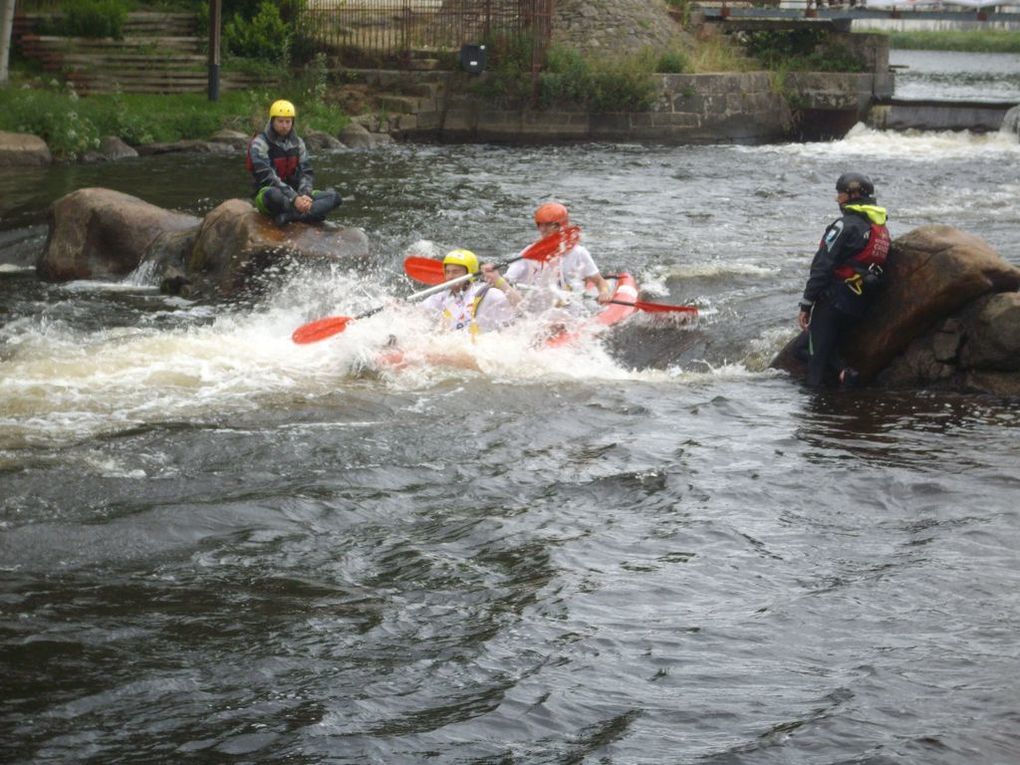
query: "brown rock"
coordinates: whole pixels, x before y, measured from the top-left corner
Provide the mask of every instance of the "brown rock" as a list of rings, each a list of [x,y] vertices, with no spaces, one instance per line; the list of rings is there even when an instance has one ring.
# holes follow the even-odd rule
[[[978,369],[1004,371],[1020,371],[1020,292],[995,294],[979,301],[961,317],[965,327],[965,340],[959,356],[960,366],[967,369]]]
[[[37,272],[40,278],[51,281],[98,278],[119,278],[131,272],[140,264],[151,245],[162,234],[196,228],[200,222],[197,217],[166,210],[124,193],[102,188],[85,188],[71,193],[55,201],[48,211],[49,232],[46,244],[37,262]]]
[[[312,265],[343,263],[352,266],[366,263],[368,256],[368,239],[360,229],[338,227],[331,224],[315,225],[292,223],[282,228],[277,227],[245,200],[231,198],[206,215],[187,263],[186,272],[202,294],[232,297],[249,288],[259,288],[266,280],[266,274],[276,280],[291,268]]]
[[[1020,297],[998,293],[1015,293],[1020,286],[1020,269],[1003,260],[984,240],[948,226],[924,226],[893,241],[883,290],[863,322],[849,335],[841,350],[849,363],[860,371],[862,383],[874,380],[882,386],[926,385],[936,381],[954,380],[964,388],[962,372],[970,369],[1009,370],[1020,369]],[[772,362],[772,366],[802,376],[804,368],[792,358],[790,343]],[[984,296],[989,296],[985,302],[974,303]]]
[[[16,165],[43,166],[51,164],[52,160],[51,152],[44,140],[36,136],[28,134],[0,131],[0,167]]]
[[[867,380],[884,367],[915,338],[980,296],[991,293],[1017,290],[1020,286],[1020,270],[1003,260],[984,240],[949,226],[934,225],[919,228],[895,240],[890,253],[884,290],[858,331],[850,337],[844,351],[848,359]]]

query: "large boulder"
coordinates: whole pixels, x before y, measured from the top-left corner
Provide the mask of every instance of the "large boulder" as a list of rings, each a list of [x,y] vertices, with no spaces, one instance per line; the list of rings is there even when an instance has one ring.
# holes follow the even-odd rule
[[[886,386],[927,386],[932,384],[963,389],[983,389],[973,383],[986,372],[995,372],[995,393],[1004,390],[1002,375],[1010,376],[1018,371],[1017,350],[1020,345],[1020,298],[1015,294],[1020,287],[1020,269],[1003,260],[984,240],[949,226],[923,226],[895,240],[891,246],[884,288],[864,321],[848,336],[841,349],[847,361],[861,372],[861,381]],[[792,342],[773,361],[771,365],[801,377],[804,366],[792,356]],[[1020,393],[1020,375],[1016,375],[1016,389]]]
[[[44,166],[52,163],[52,155],[44,140],[35,135],[0,131],[0,166]]]
[[[123,277],[138,267],[152,244],[162,234],[197,228],[201,221],[196,217],[164,209],[127,194],[105,188],[84,188],[68,194],[54,202],[48,210],[49,232],[45,246],[36,264],[39,278],[59,282],[80,279],[106,279]]]
[[[279,228],[257,212],[247,200],[232,199],[219,205],[203,219],[166,210],[121,192],[100,188],[84,188],[62,197],[50,207],[50,236],[36,266],[40,278],[52,281],[79,279],[116,279],[135,271],[140,282],[159,285],[165,292],[208,298],[233,298],[249,290],[258,291],[279,281],[291,268],[341,264],[354,266],[366,264],[369,252],[367,236],[360,229],[295,223]]]
[[[367,235],[359,229],[338,227],[332,224],[314,225],[292,223],[280,229],[245,200],[231,199],[221,204],[205,217],[184,269],[199,294],[232,297],[243,291],[264,287],[267,275],[273,281],[293,269],[341,263],[353,267],[367,264],[369,252]]]

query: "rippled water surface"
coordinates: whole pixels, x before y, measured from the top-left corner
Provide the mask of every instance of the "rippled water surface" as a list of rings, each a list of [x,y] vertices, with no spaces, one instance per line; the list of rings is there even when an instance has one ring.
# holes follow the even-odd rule
[[[924,393],[813,395],[765,367],[794,330],[795,307],[818,236],[836,214],[833,179],[851,167],[873,175],[897,236],[924,224],[947,223],[984,237],[1012,263],[1020,264],[1020,149],[1015,135],[895,135],[857,129],[842,142],[748,148],[407,146],[319,158],[319,176],[349,198],[337,219],[369,233],[375,264],[370,273],[298,274],[257,306],[218,307],[165,298],[143,284],[41,284],[27,267],[44,245],[44,205],[74,187],[104,185],[200,215],[247,188],[240,161],[194,157],[63,168],[0,178],[0,580],[0,757],[4,762],[597,763],[1016,763],[1020,758],[1018,433],[1016,401]],[[431,334],[411,308],[397,304],[325,343],[296,347],[288,337],[295,326],[323,314],[351,314],[415,290],[399,273],[404,254],[467,246],[487,258],[507,257],[530,239],[529,211],[551,195],[567,201],[603,271],[633,271],[651,300],[699,305],[696,325],[640,315],[599,344],[556,350],[533,348],[527,328],[474,344]],[[377,353],[394,334],[414,362],[399,372],[376,365]],[[471,367],[417,363],[439,352]]]
[[[897,98],[920,100],[979,101],[986,102],[997,101],[1020,104],[1020,54],[986,53],[892,49],[890,53],[890,64],[897,67],[895,93]]]

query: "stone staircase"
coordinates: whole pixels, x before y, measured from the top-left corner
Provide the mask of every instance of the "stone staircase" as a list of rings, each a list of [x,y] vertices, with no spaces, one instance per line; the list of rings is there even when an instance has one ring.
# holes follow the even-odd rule
[[[363,89],[373,105],[372,109],[354,119],[373,132],[387,132],[395,136],[429,130],[438,127],[443,109],[449,78],[457,76],[453,71],[413,71],[345,68],[344,72],[353,83],[347,87]]]
[[[173,93],[206,92],[208,85],[206,39],[197,35],[197,18],[192,14],[130,13],[125,25],[122,39],[65,37],[38,34],[35,30],[43,28],[42,14],[21,14],[15,18],[14,38],[23,55],[40,63],[45,70],[63,78],[81,95],[100,93]],[[225,90],[267,86],[266,78],[220,70],[220,89]]]

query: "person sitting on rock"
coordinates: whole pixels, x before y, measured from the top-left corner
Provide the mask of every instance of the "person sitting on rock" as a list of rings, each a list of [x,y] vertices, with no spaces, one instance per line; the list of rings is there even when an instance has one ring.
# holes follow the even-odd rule
[[[323,221],[328,213],[340,205],[343,200],[334,189],[319,191],[313,189],[314,175],[305,143],[294,131],[296,112],[294,105],[287,100],[277,100],[270,106],[268,122],[264,130],[250,141],[247,153],[247,167],[253,178],[253,194],[255,207],[263,214],[271,217],[276,225],[282,226],[292,221],[314,223]]]
[[[861,320],[875,297],[890,245],[886,210],[876,205],[874,185],[868,177],[856,172],[847,172],[836,181],[836,197],[842,216],[827,227],[814,258],[799,307],[798,323],[803,332],[796,344],[796,356],[807,363],[807,386],[818,387],[833,382],[850,388],[857,382],[858,372],[847,365],[838,353],[838,345],[849,329]]]

